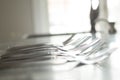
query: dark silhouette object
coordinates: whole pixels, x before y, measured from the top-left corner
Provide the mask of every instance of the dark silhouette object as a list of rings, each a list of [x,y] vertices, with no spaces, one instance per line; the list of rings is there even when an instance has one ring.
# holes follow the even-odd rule
[[[114,26],[115,26],[115,22],[109,22],[110,26],[109,34],[110,33],[111,34],[115,34],[117,32]]]
[[[96,33],[95,26],[96,20],[99,14],[99,7],[98,5],[97,9],[94,10],[91,5],[90,15],[90,19],[91,27],[91,33]]]
[[[91,33],[96,33],[95,25],[97,21],[99,21],[99,20],[104,20],[104,19],[98,19],[98,16],[99,16],[99,7],[100,5],[98,5],[98,7],[95,9],[92,8],[92,6],[91,6],[91,10],[90,10],[90,24],[91,24],[91,30],[90,31]],[[115,34],[117,32],[114,26],[115,25],[115,22],[109,22],[107,21],[109,23],[110,26],[109,34]],[[106,20],[105,20],[106,21]]]

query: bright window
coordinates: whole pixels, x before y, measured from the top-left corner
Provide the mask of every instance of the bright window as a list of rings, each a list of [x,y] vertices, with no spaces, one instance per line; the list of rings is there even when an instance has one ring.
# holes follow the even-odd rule
[[[79,32],[90,31],[89,13],[90,9],[90,0],[48,0],[49,14],[50,28],[50,32],[53,33],[64,33],[75,32]]]

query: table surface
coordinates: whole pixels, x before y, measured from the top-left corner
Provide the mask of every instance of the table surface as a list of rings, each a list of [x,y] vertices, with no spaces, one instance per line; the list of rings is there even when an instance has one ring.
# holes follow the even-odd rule
[[[58,65],[51,65],[48,63],[44,63],[34,64],[30,66],[31,65],[24,67],[13,68],[7,69],[0,69],[0,80],[120,80],[120,75],[119,77],[120,71],[120,57],[119,59],[120,53],[119,55],[120,49],[117,49],[110,57],[99,64],[89,65],[80,65],[76,67],[73,65],[78,64],[78,62],[74,62]],[[25,40],[17,42],[7,43],[1,43],[0,46],[0,50],[3,50],[9,47],[11,47],[15,45],[22,45],[38,43],[42,43],[51,42],[51,41],[55,43],[60,43],[69,37],[67,36],[61,36],[57,37],[57,36],[53,38],[46,38],[48,37],[33,39]],[[113,46],[118,46],[119,40],[120,39],[116,39],[110,44]]]

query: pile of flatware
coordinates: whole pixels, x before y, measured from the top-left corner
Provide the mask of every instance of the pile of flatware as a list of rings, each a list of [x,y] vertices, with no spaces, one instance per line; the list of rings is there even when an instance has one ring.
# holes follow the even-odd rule
[[[53,60],[55,61],[57,59],[61,59],[65,60],[65,63],[72,62],[79,62],[85,64],[92,64],[100,62],[107,58],[111,55],[111,53],[117,49],[115,48],[110,49],[108,45],[107,47],[107,44],[99,38],[93,38],[92,36],[88,35],[84,35],[77,38],[75,38],[75,34],[68,39],[62,43],[62,45],[46,44],[37,44],[33,45],[19,46],[12,47],[6,50],[5,52],[6,53],[1,56],[0,62],[1,66],[3,64],[20,64],[34,62],[44,62]]]

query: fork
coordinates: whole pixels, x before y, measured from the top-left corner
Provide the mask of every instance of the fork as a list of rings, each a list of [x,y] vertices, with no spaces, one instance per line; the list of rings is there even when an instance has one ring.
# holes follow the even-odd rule
[[[78,38],[74,40],[75,36],[76,35],[78,34],[74,34],[71,36],[66,40],[62,42],[62,45],[57,45],[49,43],[44,43],[32,45],[20,46],[10,48],[6,51],[11,51],[9,52],[13,51],[12,52],[16,51],[27,50],[38,49],[42,48],[40,49],[43,49],[48,48],[46,49],[51,48],[60,48],[62,51],[62,47],[64,47],[64,48],[71,45],[74,46],[75,46],[82,43],[83,42],[91,37],[91,36],[84,35],[83,37],[78,37]],[[82,38],[83,38],[83,39],[82,40]],[[64,50],[64,49],[63,48],[63,50]]]
[[[44,51],[43,48],[44,48],[42,43],[41,46],[39,43],[38,45],[34,46],[36,45],[24,46],[20,47],[22,46],[19,47],[14,47],[7,50],[6,54],[2,55],[1,58],[3,59],[7,59],[8,60],[12,58],[18,59],[16,58],[20,57],[24,57],[23,58],[27,56],[27,57],[33,55],[38,55],[42,57],[43,56],[48,56],[52,55],[48,53],[49,51],[49,49],[48,51],[46,47],[47,47],[46,45],[45,48],[46,48]],[[67,45],[67,47],[68,47],[72,45],[73,46],[75,46],[73,48],[77,46],[78,46],[79,43],[79,45],[84,44],[82,43],[91,38],[90,36],[86,36],[82,38],[78,38],[76,42],[76,40],[72,42],[72,40],[70,45],[69,43],[65,45]],[[60,48],[56,48],[59,46],[55,46],[55,48],[54,47],[50,47],[55,49],[52,49],[54,50],[58,49],[56,50],[62,50]],[[70,39],[66,40],[69,42],[70,42]],[[75,37],[72,37],[74,36],[70,37],[72,39]],[[72,49],[71,47],[71,49],[69,48],[71,51]],[[63,49],[65,48],[60,47]],[[47,46],[49,47],[49,45]],[[63,47],[65,47],[64,45]],[[77,43],[78,41],[78,44]]]
[[[56,55],[43,57],[38,56],[34,57],[30,57],[25,59],[20,59],[6,60],[4,61],[3,59],[3,65],[6,64],[8,64],[10,67],[10,64],[21,64],[28,63],[37,62],[41,62],[42,59],[42,62],[47,61],[54,60],[55,62],[56,59],[60,59],[64,62],[62,63],[57,62],[59,63],[53,63],[51,64],[58,65],[65,64],[71,62],[76,62],[78,63],[73,66],[77,66],[78,64],[82,64],[86,65],[89,64],[93,64],[98,63],[108,58],[111,54],[112,53],[118,48],[114,48],[110,49],[106,48],[104,49],[103,49],[93,54],[92,53],[88,56],[78,55],[72,56],[74,55],[60,56],[58,55],[54,56]]]
[[[91,52],[100,48],[99,47],[105,43],[101,41],[103,41],[97,38],[97,39],[95,39],[87,44],[84,45],[82,45],[83,46],[80,45],[73,49],[67,50],[67,51],[63,51],[58,49],[61,54],[60,55],[81,55],[84,54],[85,55],[87,53],[87,56],[89,54],[89,50],[88,49],[91,48],[92,46],[93,50],[91,50]],[[86,52],[86,51],[88,51]],[[88,53],[87,52],[88,52]]]
[[[98,63],[108,58],[117,48],[114,48],[110,49],[106,48],[102,50],[100,50],[97,52],[93,54],[92,53],[88,56],[74,56],[74,57],[69,55],[69,57],[72,57],[70,58],[66,58],[68,57],[64,58],[69,62],[73,62],[74,61],[84,64],[93,64]]]
[[[79,54],[79,55],[76,55],[76,51],[73,50],[72,52],[72,50],[67,52],[64,51],[60,52],[59,50],[54,52],[53,52],[52,56],[50,53],[49,55],[43,54],[42,55],[38,53],[34,53],[24,54],[20,55],[22,54],[13,55],[9,56],[11,55],[7,56],[7,55],[2,56],[2,62],[19,62],[20,63],[22,61],[29,61],[27,62],[34,60],[32,61],[36,60],[34,61],[39,60],[43,60],[41,59],[46,60],[44,59],[49,60],[51,60],[49,59],[53,57],[54,58],[56,56],[61,56],[62,57],[69,56],[67,57],[72,56],[70,57],[79,56],[84,56],[88,54],[90,55],[90,52],[86,53],[82,54],[84,55],[80,55],[81,54],[84,52],[80,52],[80,51],[78,48]],[[95,50],[96,49],[97,50],[100,48],[97,49],[95,45],[94,47],[93,42],[89,43],[91,44],[86,44],[89,46],[84,45],[86,46],[86,48],[93,47],[93,50],[91,50],[91,55]],[[98,46],[102,45],[100,44],[101,42],[97,42],[99,43],[97,46]],[[81,51],[83,49],[87,50],[85,48],[83,45],[84,48],[81,48]],[[41,52],[44,53],[46,52]],[[98,39],[97,41],[99,41]]]
[[[73,35],[70,37],[62,43],[62,46],[51,44],[40,44],[24,46],[21,46],[10,48],[6,51],[6,54],[4,54],[1,56],[0,63],[0,68],[1,66],[6,67],[11,67],[13,65],[14,68],[14,65],[28,64],[35,63],[43,63],[47,62],[56,61],[58,59],[59,59],[64,62],[58,63],[60,62],[52,62],[52,64],[56,65],[60,65],[72,62],[76,62],[76,63],[73,68],[77,66],[77,65],[81,63],[85,65],[88,64],[93,64],[98,63],[109,57],[117,48],[114,48],[110,49],[103,45],[106,45],[104,41],[98,38],[94,39],[92,39],[92,36],[83,35],[82,37],[78,37],[77,39],[73,39],[75,38],[75,35]]]
[[[78,38],[78,39],[73,41],[70,39],[73,39],[75,37],[73,36],[71,37],[66,40],[67,41],[66,45],[64,42],[66,41],[62,42],[64,43],[64,46],[58,46],[50,44],[48,45],[41,44],[33,45],[25,46],[13,47],[7,50],[5,55],[0,56],[3,58],[8,58],[15,55],[19,55],[23,54],[24,55],[28,53],[41,52],[45,54],[41,54],[41,56],[44,55],[44,56],[51,55],[47,53],[46,55],[44,51],[48,51],[49,52],[51,50],[57,50],[55,49],[60,50],[64,50],[62,51],[66,50],[66,47],[70,47],[68,48],[72,50],[72,48],[74,48],[79,45],[82,45],[83,43],[84,42],[91,38],[90,36],[86,36],[82,38],[84,39],[80,38]],[[70,48],[71,44],[73,46],[74,47]]]

